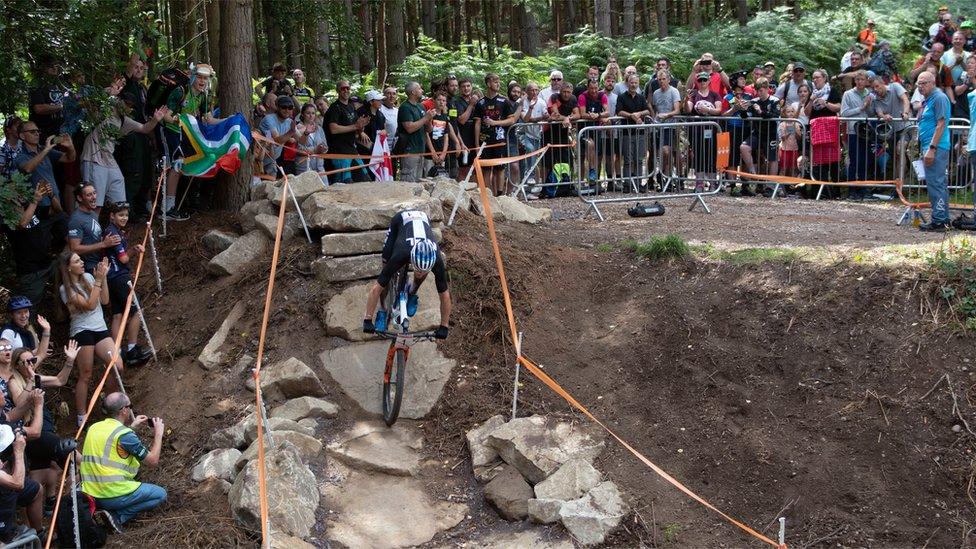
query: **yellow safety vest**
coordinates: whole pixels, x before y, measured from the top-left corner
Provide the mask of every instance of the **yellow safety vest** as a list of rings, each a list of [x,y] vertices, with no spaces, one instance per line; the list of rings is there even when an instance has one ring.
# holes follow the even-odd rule
[[[108,418],[90,426],[84,441],[80,470],[82,485],[82,491],[95,498],[111,498],[130,494],[140,486],[140,482],[133,480],[138,471],[140,463],[136,457],[125,453],[125,458],[120,453],[119,438],[133,431],[114,418]]]

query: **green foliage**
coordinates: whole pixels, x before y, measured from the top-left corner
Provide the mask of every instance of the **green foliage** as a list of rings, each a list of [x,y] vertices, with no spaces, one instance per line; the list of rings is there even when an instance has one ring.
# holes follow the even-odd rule
[[[976,331],[976,245],[966,237],[958,241],[952,242],[928,259],[928,269],[926,276],[933,285],[938,297],[946,302],[955,315],[961,327],[966,330]]]
[[[650,238],[647,242],[641,243],[631,240],[627,240],[622,243],[623,247],[635,252],[639,256],[651,260],[657,260],[687,257],[691,252],[691,248],[681,236],[673,234],[663,236],[655,236]]]
[[[31,200],[33,193],[33,189],[28,176],[19,172],[14,172],[11,176],[0,178],[0,222],[9,227],[16,227],[18,223],[23,210],[20,205]]]
[[[602,243],[595,246],[595,250],[600,253],[611,253],[613,250],[613,245],[606,243]]]

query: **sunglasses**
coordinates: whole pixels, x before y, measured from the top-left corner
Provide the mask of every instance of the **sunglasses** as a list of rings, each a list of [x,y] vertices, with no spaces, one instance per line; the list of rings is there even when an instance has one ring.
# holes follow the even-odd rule
[[[129,203],[125,201],[121,201],[119,202],[115,202],[114,204],[115,208],[122,210],[125,209],[129,209]]]
[[[28,130],[22,130],[21,133],[32,134],[39,134],[41,130],[37,129],[30,129]]]
[[[22,360],[24,363],[32,366],[36,364],[38,360],[36,356],[31,358]]]
[[[563,79],[561,78],[554,78],[556,77],[549,79],[552,81],[560,81]]]
[[[0,345],[0,352],[5,351],[12,351],[13,349],[12,345]]]
[[[696,81],[701,82],[707,82],[711,79],[707,78],[700,78]]]

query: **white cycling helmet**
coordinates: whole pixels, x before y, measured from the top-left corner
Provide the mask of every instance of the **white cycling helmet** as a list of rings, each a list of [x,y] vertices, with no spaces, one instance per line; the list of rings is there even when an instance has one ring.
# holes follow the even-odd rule
[[[431,240],[423,239],[418,241],[413,245],[410,256],[411,262],[415,271],[428,273],[433,267],[436,262],[438,251],[437,245]]]

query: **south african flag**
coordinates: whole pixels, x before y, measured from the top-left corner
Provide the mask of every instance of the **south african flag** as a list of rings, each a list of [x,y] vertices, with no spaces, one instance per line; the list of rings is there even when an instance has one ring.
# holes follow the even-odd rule
[[[232,173],[238,170],[246,155],[251,142],[251,129],[243,116],[238,113],[213,125],[200,123],[195,117],[183,113],[179,117],[182,134],[181,148],[183,155],[182,173],[189,176],[204,178],[215,177],[220,169]]]

